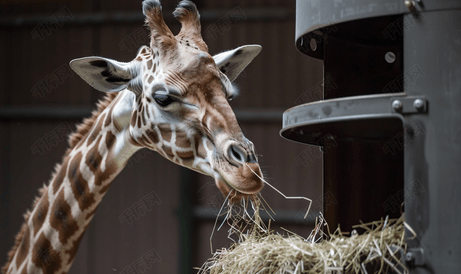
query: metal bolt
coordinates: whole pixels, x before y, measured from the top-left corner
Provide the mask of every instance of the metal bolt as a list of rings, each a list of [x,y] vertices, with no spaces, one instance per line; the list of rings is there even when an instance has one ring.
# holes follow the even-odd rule
[[[394,110],[398,111],[402,109],[403,108],[403,104],[402,103],[400,100],[395,100],[392,102],[392,106]]]
[[[424,101],[420,99],[416,99],[413,104],[414,107],[418,110],[422,110],[424,106]]]
[[[414,261],[414,257],[415,257],[413,253],[412,252],[408,252],[405,256],[405,260],[408,262],[412,261],[413,259]]]
[[[310,46],[312,51],[316,51],[317,47],[317,43],[315,39],[313,37],[310,41]]]
[[[390,63],[394,63],[396,59],[396,57],[394,53],[392,52],[388,52],[385,54],[385,58],[386,62]]]

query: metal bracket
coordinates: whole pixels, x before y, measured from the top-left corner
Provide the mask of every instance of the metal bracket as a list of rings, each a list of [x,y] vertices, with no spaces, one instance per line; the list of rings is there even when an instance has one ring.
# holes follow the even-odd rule
[[[392,97],[390,101],[391,105],[391,112],[394,113],[408,114],[417,113],[427,113],[427,101],[425,97],[426,96],[414,96],[410,97]]]

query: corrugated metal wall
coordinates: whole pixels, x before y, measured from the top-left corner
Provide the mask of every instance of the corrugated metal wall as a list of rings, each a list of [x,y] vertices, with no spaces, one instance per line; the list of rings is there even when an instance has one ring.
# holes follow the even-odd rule
[[[69,60],[85,56],[98,55],[127,62],[134,57],[139,46],[148,43],[147,35],[139,36],[142,32],[141,1],[77,0],[65,1],[1,0],[0,27],[0,170],[0,265],[4,262],[22,222],[22,215],[30,206],[38,188],[49,180],[55,164],[60,161],[67,146],[67,139],[63,137],[51,143],[47,138],[59,126],[75,130],[75,124],[81,120],[79,113],[87,113],[102,94],[91,87],[72,72],[63,76],[56,71],[65,70]],[[292,143],[282,139],[278,133],[281,127],[281,111],[304,101],[319,98],[305,92],[318,90],[322,76],[322,63],[298,53],[294,46],[294,1],[273,0],[231,1],[195,1],[202,15],[202,32],[212,54],[246,44],[259,44],[263,46],[262,52],[237,80],[242,94],[230,103],[241,118],[241,125],[247,137],[255,143],[263,170],[270,182],[287,195],[302,195],[313,199],[318,211],[321,198],[322,157],[318,148]],[[152,152],[140,151],[112,185],[83,239],[75,261],[70,273],[142,273],[136,269],[145,254],[154,252],[160,258],[152,267],[152,273],[176,273],[195,272],[191,267],[200,265],[210,256],[209,241],[218,207],[222,198],[211,178],[190,173]],[[280,225],[307,237],[312,226],[302,223],[300,216],[308,203],[286,200],[267,187],[261,192],[273,209],[286,214],[275,219],[291,219],[281,224],[274,222],[271,226],[276,229]],[[149,211],[124,221],[123,216],[149,195],[158,201]],[[180,25],[169,17],[177,1],[163,1],[165,17],[174,33]],[[213,237],[213,248],[227,247],[231,242],[227,237],[227,226]],[[43,20],[55,17],[58,12],[67,16],[59,24],[52,27],[43,24]],[[249,111],[266,114],[264,119],[245,116]],[[240,15],[240,19],[226,25],[231,13]],[[44,114],[42,110],[54,110],[60,117]],[[44,142],[48,145],[40,150],[36,146]],[[202,216],[193,210],[207,213]]]

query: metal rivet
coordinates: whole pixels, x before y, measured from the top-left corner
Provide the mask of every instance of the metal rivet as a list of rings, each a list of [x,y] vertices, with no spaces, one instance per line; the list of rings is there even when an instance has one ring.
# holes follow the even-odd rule
[[[312,51],[316,51],[317,47],[317,43],[315,39],[313,37],[310,41],[310,46]]]
[[[405,256],[405,260],[408,261],[408,262],[413,260],[414,258],[414,254],[412,252],[408,252]]]
[[[420,99],[416,99],[413,104],[414,107],[418,110],[419,110],[423,109],[424,105],[424,101]]]
[[[396,59],[396,57],[394,53],[392,52],[388,52],[385,54],[385,58],[386,62],[390,63],[394,63]]]
[[[402,102],[398,100],[394,100],[392,103],[392,105],[393,109],[397,111],[402,109],[403,107],[403,106]]]

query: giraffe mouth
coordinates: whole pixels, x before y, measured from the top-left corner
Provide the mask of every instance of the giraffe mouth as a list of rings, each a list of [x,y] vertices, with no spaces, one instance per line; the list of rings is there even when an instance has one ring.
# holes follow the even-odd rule
[[[218,176],[215,177],[216,184],[225,197],[227,197],[233,202],[239,201],[243,198],[247,198],[256,194],[259,193],[262,188],[262,184],[256,187],[253,185],[259,185],[259,183],[252,182],[248,184],[248,180],[252,181],[253,178],[247,178],[243,177],[240,183],[241,187],[233,183],[220,173],[216,172]]]
[[[239,202],[243,198],[248,198],[258,194],[262,189],[264,185],[260,168],[258,163],[254,162],[252,163],[248,162],[238,167],[222,165],[217,165],[218,168],[214,168],[208,171],[213,175],[216,185],[223,195],[224,197],[228,197],[231,203]]]
[[[238,190],[230,184],[223,178],[221,177],[223,179],[216,179],[216,184],[219,190],[220,190],[224,197],[228,197],[227,198],[231,204],[237,203],[238,202],[244,198],[251,196],[250,194],[245,194]]]

